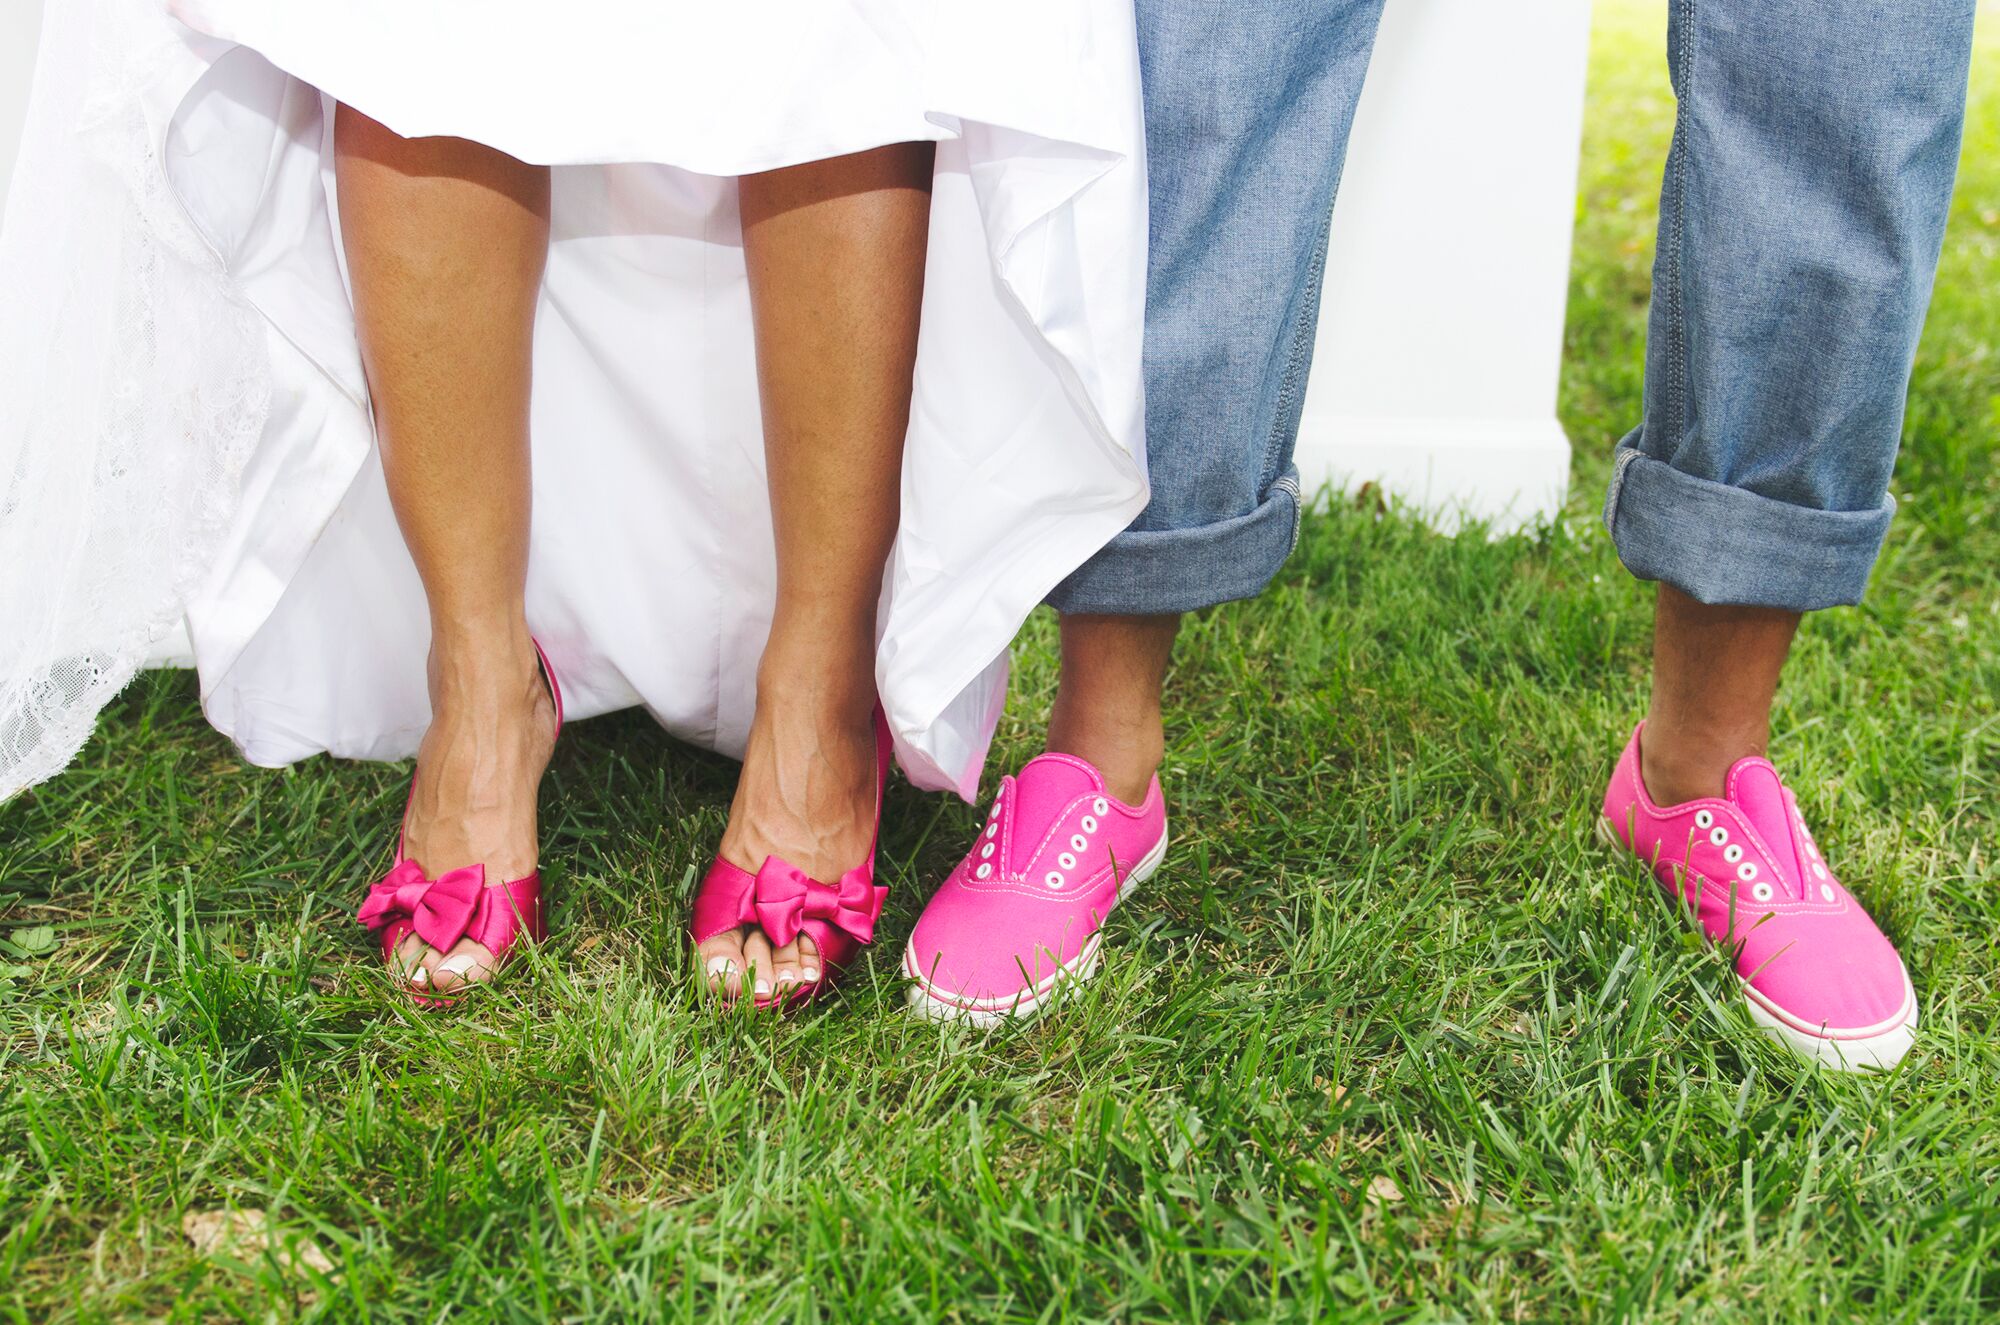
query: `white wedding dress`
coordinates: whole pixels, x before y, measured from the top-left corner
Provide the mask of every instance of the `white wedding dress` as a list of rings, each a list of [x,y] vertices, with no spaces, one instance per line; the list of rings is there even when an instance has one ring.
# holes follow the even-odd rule
[[[77,752],[107,699],[184,630],[208,718],[256,764],[279,765],[323,751],[359,759],[409,756],[428,720],[422,592],[385,497],[342,268],[330,158],[331,105],[342,99],[405,135],[456,134],[554,167],[553,240],[536,330],[529,616],[579,718],[641,704],[676,735],[735,754],[745,741],[773,591],[773,553],[733,175],[919,138],[938,142],[928,272],[899,530],[885,580],[877,679],[905,768],[919,784],[972,794],[1003,702],[1009,640],[1040,597],[1134,517],[1146,501],[1140,375],[1145,253],[1143,142],[1130,0],[766,0],[732,5],[633,0],[349,0],[339,5],[236,0],[50,0],[25,139],[0,244],[0,797],[54,774]]]

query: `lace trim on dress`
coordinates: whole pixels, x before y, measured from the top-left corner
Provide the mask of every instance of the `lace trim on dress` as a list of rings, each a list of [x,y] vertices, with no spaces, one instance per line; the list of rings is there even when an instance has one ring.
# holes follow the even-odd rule
[[[87,740],[98,713],[134,676],[154,644],[174,628],[218,554],[236,502],[242,468],[265,427],[272,392],[264,325],[172,196],[160,159],[161,127],[146,98],[188,55],[176,29],[153,0],[50,5],[18,164],[0,236],[0,528],[0,800],[59,772]]]

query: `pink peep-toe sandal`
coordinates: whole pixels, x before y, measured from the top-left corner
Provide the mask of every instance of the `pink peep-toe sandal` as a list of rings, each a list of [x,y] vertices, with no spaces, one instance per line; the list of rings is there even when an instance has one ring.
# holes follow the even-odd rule
[[[889,890],[873,881],[884,794],[892,756],[892,741],[884,712],[878,706],[873,715],[877,776],[875,835],[865,859],[835,882],[818,881],[776,855],[768,856],[754,875],[717,855],[695,895],[689,933],[696,946],[725,931],[744,926],[760,927],[774,948],[791,943],[802,931],[812,939],[818,951],[820,978],[791,985],[782,991],[752,998],[756,1008],[767,1009],[804,1005],[825,990],[872,938]]]
[[[405,936],[413,932],[425,943],[440,952],[447,952],[466,937],[495,953],[494,970],[505,963],[523,932],[538,942],[546,936],[539,870],[495,887],[486,887],[484,865],[476,864],[451,870],[432,880],[418,862],[405,855],[405,834],[400,831],[395,861],[388,873],[371,887],[355,918],[378,936],[384,962],[394,968],[396,950]],[[544,681],[555,704],[558,737],[563,723],[563,701],[559,681],[538,641],[534,645]],[[406,991],[417,1006],[428,1009],[449,1007],[455,1000],[406,982]]]

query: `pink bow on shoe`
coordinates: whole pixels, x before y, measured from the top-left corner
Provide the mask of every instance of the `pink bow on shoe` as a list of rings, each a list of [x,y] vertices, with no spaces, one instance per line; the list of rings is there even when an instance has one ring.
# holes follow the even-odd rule
[[[424,942],[440,952],[448,951],[463,937],[476,919],[484,893],[484,866],[476,864],[448,871],[436,880],[430,880],[415,860],[405,859],[397,863],[382,880],[372,885],[355,918],[373,932],[405,920]]]
[[[820,882],[774,855],[766,859],[755,877],[752,898],[755,921],[775,946],[791,944],[807,920],[816,920],[840,930],[864,944],[872,943],[873,927],[885,904],[888,888],[872,883],[872,860],[844,874],[837,885]]]

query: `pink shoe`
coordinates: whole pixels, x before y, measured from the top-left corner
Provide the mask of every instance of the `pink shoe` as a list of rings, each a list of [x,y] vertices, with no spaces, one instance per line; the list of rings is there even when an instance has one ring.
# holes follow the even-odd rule
[[[776,855],[768,856],[754,875],[717,855],[694,897],[689,933],[695,945],[730,929],[746,925],[760,927],[774,947],[783,947],[803,932],[812,939],[820,959],[820,979],[790,986],[783,992],[752,999],[758,1009],[782,1008],[807,1002],[829,987],[864,945],[870,944],[889,889],[874,883],[874,866],[884,796],[893,752],[887,719],[878,705],[873,717],[877,767],[876,836],[865,860],[832,884],[813,879]]]
[[[1735,965],[1752,1019],[1768,1034],[1806,1059],[1845,1071],[1893,1068],[1912,1045],[1918,1014],[1913,987],[1895,948],[1826,866],[1792,795],[1768,760],[1755,756],[1736,761],[1725,778],[1725,795],[1662,808],[1651,803],[1640,773],[1641,723],[1625,749],[1605,794],[1602,829],[1608,838],[1648,862],[1668,894],[1682,897],[1710,939],[1736,947]]]
[[[355,918],[378,935],[384,962],[394,968],[396,947],[411,932],[440,952],[448,952],[461,938],[469,938],[495,954],[495,968],[503,964],[523,931],[539,943],[546,935],[538,869],[522,878],[488,889],[482,864],[452,869],[433,881],[418,863],[404,855],[404,834],[400,832],[395,861],[387,875],[371,887]],[[563,721],[562,695],[557,678],[538,641],[534,649],[555,707],[558,737]],[[421,1008],[450,1007],[453,997],[423,992],[414,984],[406,985],[411,998]]]
[[[910,936],[904,963],[911,1007],[926,1016],[992,1026],[1011,1016],[1032,1016],[1070,985],[1090,977],[1099,963],[1101,928],[1114,907],[1159,867],[1167,846],[1165,803],[1155,776],[1140,807],[1128,806],[1109,796],[1103,776],[1085,759],[1047,752],[1029,762],[1016,777],[1003,778],[991,815],[978,841],[929,902]]]

